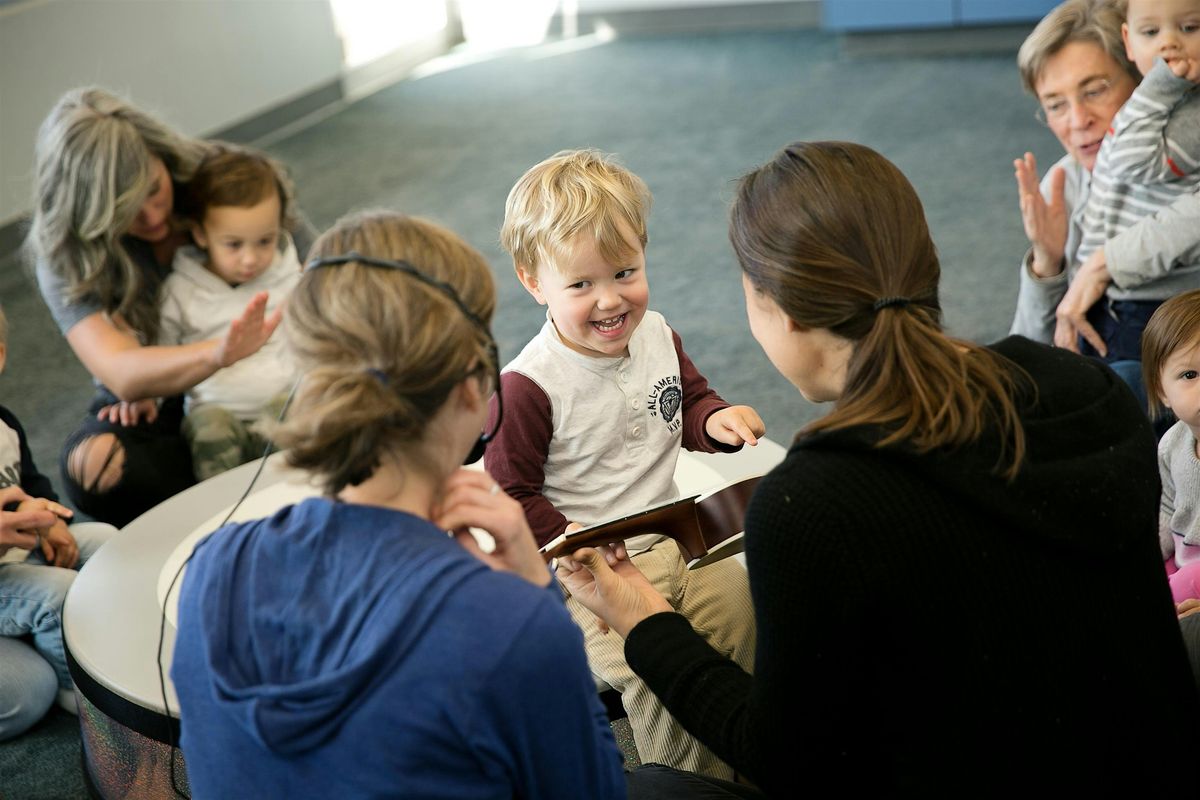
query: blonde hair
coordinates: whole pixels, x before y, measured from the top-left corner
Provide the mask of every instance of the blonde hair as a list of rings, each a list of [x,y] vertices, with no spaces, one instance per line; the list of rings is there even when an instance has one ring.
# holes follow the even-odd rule
[[[581,234],[594,236],[599,254],[609,263],[618,266],[635,254],[626,236],[631,232],[643,250],[648,242],[647,224],[652,198],[645,183],[611,156],[592,149],[561,151],[531,168],[518,180],[508,195],[500,237],[502,246],[512,256],[515,267],[535,275],[543,264],[554,265],[569,255],[572,241]]]
[[[1141,343],[1142,375],[1148,403],[1148,409],[1153,419],[1161,417],[1167,410],[1161,399],[1163,391],[1162,372],[1168,359],[1181,349],[1200,346],[1200,289],[1179,294],[1167,300],[1155,310],[1142,334]]]
[[[146,344],[155,340],[158,328],[158,277],[137,266],[120,241],[135,220],[144,202],[155,189],[154,157],[163,161],[175,184],[187,183],[208,149],[203,142],[185,137],[113,94],[98,88],[80,88],[68,92],[58,101],[39,129],[35,147],[35,206],[29,246],[66,285],[68,303],[91,297],[109,314],[121,316]]]
[[[176,210],[178,215],[202,226],[209,207],[227,206],[245,208],[254,206],[275,194],[280,200],[280,227],[288,230],[295,229],[294,187],[283,164],[259,150],[223,142],[211,142],[209,153],[199,165],[188,184],[176,199]]]
[[[490,339],[445,293],[406,273],[353,261],[336,266],[307,269],[289,298],[283,326],[287,340],[304,374],[286,419],[270,433],[278,445],[288,449],[288,463],[316,474],[324,491],[331,495],[369,478],[385,456],[406,459],[416,470],[429,468],[423,451],[425,428],[455,387],[470,375],[492,376],[499,367],[491,362]],[[495,308],[494,283],[489,266],[481,255],[452,232],[426,220],[377,209],[343,217],[313,245],[310,257],[316,259],[356,254],[369,258],[406,261],[425,275],[451,286],[465,307],[487,325]]]
[[[1132,77],[1136,85],[1142,78],[1135,65],[1128,61],[1120,29],[1126,18],[1126,0],[1066,0],[1047,14],[1027,37],[1019,49],[1017,62],[1023,85],[1028,92],[1037,96],[1036,85],[1048,60],[1071,42],[1084,42],[1096,44],[1122,69]]]
[[[889,160],[865,146],[843,142],[796,142],[740,181],[731,213],[730,238],[741,268],[755,290],[771,298],[790,319],[807,329],[822,328],[854,344],[843,393],[830,414],[806,427],[805,433],[869,425],[880,429],[878,447],[904,442],[920,453],[974,443],[990,430],[997,431],[1001,449],[998,466],[1006,477],[1015,477],[1025,453],[1025,439],[1015,400],[1018,385],[1029,377],[1015,364],[988,349],[950,337],[942,331],[938,291],[940,265],[919,198],[905,176]]]

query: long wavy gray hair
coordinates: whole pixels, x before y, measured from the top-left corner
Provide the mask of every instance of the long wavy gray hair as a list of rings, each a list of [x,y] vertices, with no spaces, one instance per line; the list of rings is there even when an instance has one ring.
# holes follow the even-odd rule
[[[35,200],[33,224],[28,243],[30,251],[65,282],[68,303],[93,297],[109,315],[120,317],[144,343],[153,343],[158,333],[158,277],[139,268],[121,244],[121,237],[134,222],[143,204],[154,190],[153,157],[162,159],[176,186],[187,183],[207,151],[206,143],[182,135],[107,90],[92,87],[73,89],[60,98],[39,129],[35,147]]]

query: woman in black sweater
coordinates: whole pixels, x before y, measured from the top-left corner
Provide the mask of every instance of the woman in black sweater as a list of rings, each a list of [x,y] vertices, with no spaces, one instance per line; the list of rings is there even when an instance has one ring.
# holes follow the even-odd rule
[[[751,331],[773,363],[809,400],[834,402],[830,413],[801,432],[784,462],[763,479],[746,517],[746,558],[757,615],[758,647],[753,677],[715,651],[654,593],[617,548],[581,551],[558,568],[567,587],[625,639],[626,658],[688,730],[773,797],[840,794],[1004,796],[1043,788],[1083,796],[1150,796],[1193,791],[1190,771],[1171,769],[1172,743],[1185,742],[1200,712],[1157,548],[1158,482],[1153,434],[1128,389],[1103,365],[1014,336],[985,348],[942,333],[937,258],[919,200],[903,175],[882,156],[858,144],[795,143],[741,181],[732,212],[731,237],[742,271]]]

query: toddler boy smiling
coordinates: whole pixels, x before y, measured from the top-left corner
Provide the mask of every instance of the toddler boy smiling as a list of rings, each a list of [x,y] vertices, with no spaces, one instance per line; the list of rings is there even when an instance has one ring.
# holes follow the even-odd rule
[[[729,406],[710,387],[683,350],[681,341],[659,313],[649,310],[645,255],[650,192],[638,177],[595,150],[564,151],[529,169],[509,194],[501,237],[524,288],[549,311],[543,329],[501,373],[506,418],[485,456],[486,470],[523,506],[535,537],[544,544],[571,526],[592,524],[675,499],[674,472],[680,446],[706,452],[735,450],[765,433],[760,416],[749,406]],[[754,625],[745,572],[737,563],[726,560],[689,574],[673,541],[649,533],[626,543],[636,563],[679,611],[708,633],[710,641],[749,670],[754,650]],[[622,642],[599,631],[594,616],[569,598],[567,607],[584,632],[592,672],[621,692],[641,759],[718,777],[731,778],[731,770],[680,728],[624,662]]]

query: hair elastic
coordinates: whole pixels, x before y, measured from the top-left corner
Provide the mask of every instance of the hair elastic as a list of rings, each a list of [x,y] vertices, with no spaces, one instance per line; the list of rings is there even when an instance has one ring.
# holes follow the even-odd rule
[[[890,296],[877,299],[873,304],[873,310],[877,312],[885,308],[894,307],[903,307],[912,303],[912,299],[902,296]]]
[[[373,377],[384,386],[388,386],[390,382],[388,375],[382,370],[377,368],[372,367],[366,369],[365,372]]]

